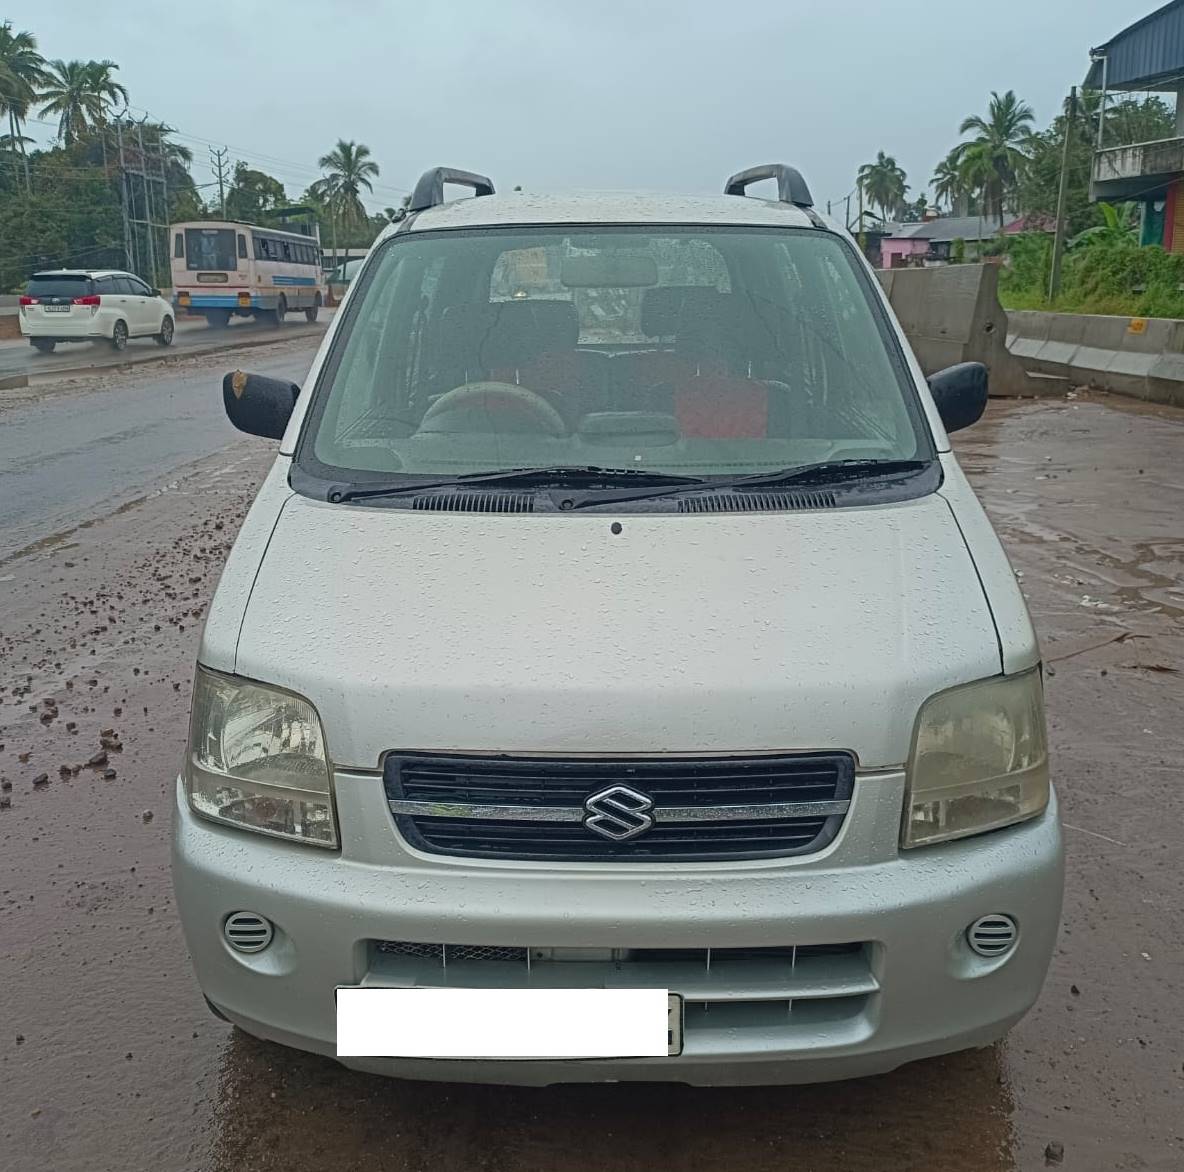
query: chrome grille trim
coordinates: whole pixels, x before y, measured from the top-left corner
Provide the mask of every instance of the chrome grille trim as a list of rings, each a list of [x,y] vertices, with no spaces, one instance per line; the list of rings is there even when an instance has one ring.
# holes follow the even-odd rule
[[[393,751],[383,756],[384,795],[397,829],[411,847],[432,854],[460,857],[570,862],[686,862],[802,856],[819,851],[833,841],[845,821],[854,797],[855,760],[847,751],[723,756],[551,757]]]
[[[656,823],[713,822],[751,820],[767,820],[798,817],[826,817],[846,814],[850,804],[848,800],[750,805],[656,807],[650,812]],[[468,803],[438,803],[427,801],[392,799],[387,802],[392,813],[423,817],[579,823],[587,816],[583,807],[563,806],[488,805]]]

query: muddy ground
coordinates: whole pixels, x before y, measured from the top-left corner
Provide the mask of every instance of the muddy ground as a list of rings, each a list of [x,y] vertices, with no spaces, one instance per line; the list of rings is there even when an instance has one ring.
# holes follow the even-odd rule
[[[0,913],[0,1168],[7,1172],[482,1169],[710,1169],[988,1172],[1045,1167],[1062,1145],[1064,1169],[1184,1169],[1184,774],[1184,414],[1086,398],[993,406],[958,448],[1022,576],[1049,666],[1050,729],[1068,843],[1068,882],[1062,935],[1040,1004],[1001,1046],[906,1067],[881,1078],[809,1088],[709,1091],[672,1086],[509,1089],[399,1083],[346,1072],[332,1062],[249,1039],[209,1016],[191,979],[167,873],[170,797],[185,734],[191,666],[203,614],[235,531],[273,448],[241,438],[136,502],[0,563],[0,780]]]

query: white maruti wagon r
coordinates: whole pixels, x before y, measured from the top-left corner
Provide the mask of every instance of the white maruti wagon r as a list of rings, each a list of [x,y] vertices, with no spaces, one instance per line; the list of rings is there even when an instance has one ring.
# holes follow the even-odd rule
[[[924,378],[872,273],[846,232],[817,214],[799,173],[778,164],[734,175],[721,198],[495,196],[488,178],[440,168],[421,178],[407,215],[375,244],[322,345],[305,387],[236,372],[222,390],[232,422],[281,446],[225,566],[200,644],[189,745],[177,787],[173,877],[196,976],[213,1011],[253,1035],[336,1057],[355,1068],[413,1077],[524,1083],[644,1079],[705,1084],[788,1083],[859,1076],[1000,1038],[1036,1001],[1054,947],[1062,896],[1062,840],[1049,776],[1039,648],[1013,571],[949,447],[948,432],[975,422],[986,406],[986,369],[969,363]],[[444,183],[470,185],[477,198],[444,202]],[[777,199],[747,197],[757,179],[776,182]]]
[[[35,272],[19,302],[19,323],[21,332],[39,352],[52,353],[58,343],[107,340],[116,351],[122,351],[130,338],[151,337],[160,345],[167,346],[173,342],[175,325],[172,307],[160,294],[135,275],[117,270],[63,270]]]

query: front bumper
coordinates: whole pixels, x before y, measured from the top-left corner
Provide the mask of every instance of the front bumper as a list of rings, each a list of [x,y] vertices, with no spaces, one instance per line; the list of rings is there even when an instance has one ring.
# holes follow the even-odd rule
[[[668,1058],[562,1062],[350,1059],[353,1068],[406,1077],[526,1084],[604,1081],[670,1081],[710,1085],[801,1083],[878,1074],[912,1060],[993,1042],[1025,1014],[1039,993],[1056,939],[1063,880],[1062,842],[1055,800],[1038,820],[969,840],[898,854],[893,846],[904,788],[899,773],[860,782],[843,832],[826,850],[808,858],[738,863],[619,867],[490,862],[421,856],[399,842],[377,777],[338,774],[336,785],[343,846],[340,855],[221,827],[193,817],[178,782],[173,867],[178,906],[201,990],[218,1011],[251,1034],[330,1056],[335,1054],[334,989],[339,985],[402,983],[372,944],[377,940],[555,948],[723,949],[861,943],[869,980],[807,989],[801,980],[779,1016],[770,1003],[752,1002],[717,969],[707,999],[747,1001],[752,1012],[730,1005],[722,1017],[688,1012],[683,1054]],[[1019,944],[1003,959],[980,959],[965,944],[964,930],[975,918],[995,911],[1012,915],[1020,925]],[[239,955],[223,942],[221,928],[226,916],[241,909],[264,915],[276,925],[275,942],[257,955]]]

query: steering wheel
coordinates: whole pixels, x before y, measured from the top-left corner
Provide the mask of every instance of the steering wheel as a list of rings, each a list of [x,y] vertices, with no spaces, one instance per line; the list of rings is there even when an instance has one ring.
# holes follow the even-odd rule
[[[421,431],[431,421],[451,413],[466,409],[492,409],[496,411],[507,408],[522,415],[529,415],[537,425],[539,431],[552,436],[567,435],[568,428],[561,414],[541,395],[523,386],[495,381],[483,381],[464,384],[445,393],[426,410],[420,425]]]

